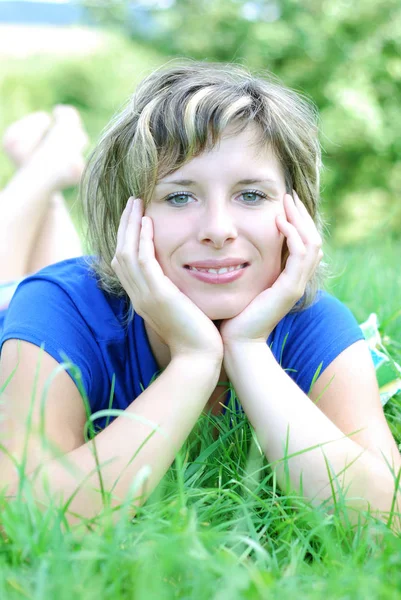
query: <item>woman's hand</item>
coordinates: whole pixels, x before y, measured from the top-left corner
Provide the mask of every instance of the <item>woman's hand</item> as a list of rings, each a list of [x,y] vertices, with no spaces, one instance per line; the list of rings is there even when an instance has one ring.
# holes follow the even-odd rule
[[[223,355],[223,343],[218,330],[211,320],[185,295],[173,283],[164,273],[155,256],[153,240],[153,224],[151,218],[143,215],[143,200],[130,198],[121,218],[117,236],[117,249],[111,265],[128,295],[136,312],[144,319],[158,336],[168,345],[172,357],[179,355],[198,354],[222,361]]]
[[[223,321],[219,329],[225,346],[239,343],[258,342],[265,344],[270,333],[278,323],[293,307],[304,294],[306,285],[312,276],[321,260],[323,255],[321,248],[322,240],[310,215],[294,190],[293,197],[286,193],[284,200],[284,206],[286,218],[282,216],[276,216],[276,223],[280,232],[285,236],[289,253],[284,269],[272,286],[261,293],[236,317]]]

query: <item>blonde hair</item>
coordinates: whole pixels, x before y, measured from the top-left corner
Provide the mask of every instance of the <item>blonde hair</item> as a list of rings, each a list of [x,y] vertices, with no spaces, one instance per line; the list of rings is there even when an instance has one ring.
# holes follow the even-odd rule
[[[142,81],[121,112],[115,116],[104,132],[88,163],[81,188],[89,245],[96,258],[90,263],[98,278],[100,287],[112,295],[126,294],[110,265],[115,252],[119,222],[129,197],[141,197],[146,205],[150,201],[157,181],[178,169],[194,157],[211,148],[218,142],[227,126],[234,127],[235,133],[241,133],[249,123],[255,123],[260,133],[258,144],[271,147],[283,167],[287,192],[295,190],[321,232],[322,226],[319,211],[319,176],[321,160],[316,111],[309,101],[281,84],[271,76],[256,76],[240,65],[179,60],[175,60],[159,68]],[[301,303],[296,304],[298,309],[305,307],[313,301],[319,282],[319,268],[308,285]],[[283,266],[288,254],[286,245],[283,252]]]

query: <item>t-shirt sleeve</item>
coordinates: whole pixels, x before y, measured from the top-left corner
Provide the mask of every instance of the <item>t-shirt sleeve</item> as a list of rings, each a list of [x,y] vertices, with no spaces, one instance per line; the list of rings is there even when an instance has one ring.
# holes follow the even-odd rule
[[[324,292],[319,292],[317,300],[305,310],[295,313],[291,326],[288,332],[283,331],[283,336],[287,336],[284,342],[281,364],[284,369],[288,370],[289,374],[304,392],[308,394],[315,378],[324,371],[338,355],[354,343],[365,338],[355,318],[349,309],[336,298]]]
[[[82,382],[87,395],[90,396],[93,390],[93,383],[96,379],[97,375],[101,375],[98,355],[97,344],[88,325],[76,306],[73,300],[66,291],[55,282],[47,279],[32,276],[20,284],[15,293],[8,309],[0,339],[0,351],[4,342],[9,339],[18,339],[40,346],[59,363],[63,363],[67,358],[77,366],[81,372]],[[76,384],[73,374],[67,370],[72,379]]]

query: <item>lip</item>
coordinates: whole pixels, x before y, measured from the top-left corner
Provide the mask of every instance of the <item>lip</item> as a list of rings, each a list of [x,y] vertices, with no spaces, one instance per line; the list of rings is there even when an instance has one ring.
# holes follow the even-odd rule
[[[189,269],[185,269],[187,273],[200,281],[211,284],[225,284],[230,283],[237,280],[242,276],[249,264],[247,263],[245,266],[238,270],[220,274],[195,271]],[[231,266],[237,266],[235,265],[228,265]],[[216,268],[214,267],[208,267],[211,268]]]
[[[234,257],[236,258],[214,259],[208,259],[185,264],[185,267],[206,268],[212,268],[217,269],[221,268],[234,266],[235,267],[244,263],[249,264],[244,258],[240,258]]]

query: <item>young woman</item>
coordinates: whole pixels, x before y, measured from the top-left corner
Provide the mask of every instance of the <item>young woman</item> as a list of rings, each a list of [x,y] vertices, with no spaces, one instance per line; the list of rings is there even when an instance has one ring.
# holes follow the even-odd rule
[[[3,326],[0,385],[4,386],[0,425],[4,451],[1,457],[1,483],[11,497],[17,484],[15,467],[6,453],[21,461],[32,394],[35,385],[27,467],[38,502],[48,503],[48,497],[72,498],[70,514],[94,518],[103,508],[94,448],[95,444],[103,485],[116,507],[134,488],[135,503],[143,502],[165,473],[202,411],[223,411],[220,382],[230,380],[283,489],[301,490],[306,498],[318,504],[332,497],[332,487],[346,496],[351,520],[368,507],[384,520],[394,500],[394,477],[401,465],[400,456],[383,414],[373,364],[359,327],[347,308],[317,287],[322,254],[318,206],[320,156],[315,115],[307,102],[277,82],[254,76],[240,66],[182,61],[157,70],[141,83],[130,101],[105,132],[89,162],[82,187],[93,257],[63,261],[23,280],[12,299]],[[93,414],[110,406],[122,412],[107,425],[107,414],[100,412],[95,422],[101,428],[94,441],[85,441],[84,428],[87,417],[79,388],[84,388]],[[39,436],[42,398],[45,392],[45,445]],[[78,367],[80,374],[68,364],[56,370],[67,359]]]

